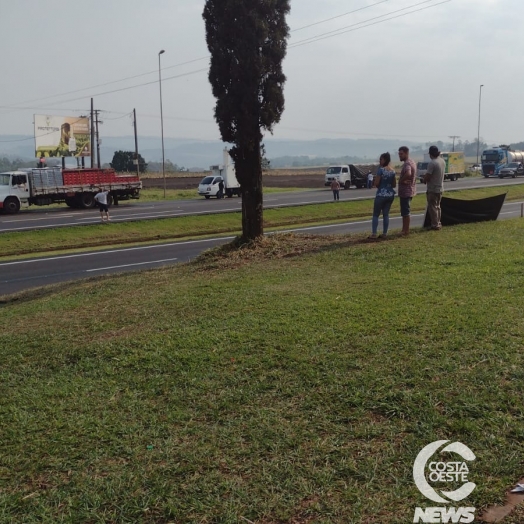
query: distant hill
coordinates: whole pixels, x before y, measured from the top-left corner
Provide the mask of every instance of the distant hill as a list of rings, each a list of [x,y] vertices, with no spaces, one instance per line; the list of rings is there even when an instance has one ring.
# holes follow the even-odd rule
[[[308,140],[289,140],[268,138],[265,142],[266,156],[274,167],[288,167],[306,165],[321,165],[347,159],[352,162],[376,161],[381,153],[388,151],[392,154],[392,158],[396,160],[396,152],[401,145],[406,145],[411,148],[415,155],[422,156],[421,151],[428,149],[426,144],[395,139],[330,139]],[[181,167],[207,169],[210,165],[220,163],[224,144],[218,140],[213,141],[207,140],[165,138],[165,158]],[[34,159],[34,141],[32,136],[4,135],[0,137],[0,157],[28,160]],[[102,163],[110,163],[116,150],[134,150],[134,140],[132,136],[102,137],[101,151]],[[162,157],[160,137],[139,137],[139,151],[147,162],[160,162]]]

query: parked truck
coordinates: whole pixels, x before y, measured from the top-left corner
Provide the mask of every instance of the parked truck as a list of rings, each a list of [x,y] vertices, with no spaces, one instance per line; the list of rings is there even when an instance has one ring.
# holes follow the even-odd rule
[[[214,196],[218,197],[219,185],[222,181],[224,185],[224,194],[230,198],[236,195],[240,197],[241,195],[241,191],[240,184],[236,177],[235,167],[230,156],[227,148],[225,148],[223,152],[223,165],[218,165],[210,166],[211,174],[205,177],[200,183],[198,187],[198,194],[208,199]]]
[[[482,163],[482,173],[484,177],[496,176],[505,177],[500,175],[501,170],[507,168],[509,164],[516,163],[524,163],[524,151],[514,151],[505,146],[499,146],[499,147],[483,151],[481,159]]]
[[[24,208],[34,205],[42,206],[57,203],[64,203],[73,208],[91,208],[95,206],[94,196],[100,190],[109,191],[110,202],[139,197],[142,184],[137,174],[118,174],[112,169],[63,169],[58,168],[39,168],[0,173],[0,210],[4,213],[13,214]]]
[[[446,166],[445,175],[444,179],[447,180],[454,181],[464,176],[465,169],[464,152],[441,152],[440,155],[445,162]],[[426,173],[428,165],[431,159],[427,152],[424,156],[424,162],[417,162],[417,178],[422,179]]]
[[[351,164],[347,165],[341,165],[329,166],[326,171],[325,178],[325,186],[330,186],[333,180],[336,179],[339,181],[341,187],[348,190],[353,185],[359,188],[363,188],[367,187],[367,176],[370,171],[374,176],[379,168],[378,164],[360,164],[358,165]]]

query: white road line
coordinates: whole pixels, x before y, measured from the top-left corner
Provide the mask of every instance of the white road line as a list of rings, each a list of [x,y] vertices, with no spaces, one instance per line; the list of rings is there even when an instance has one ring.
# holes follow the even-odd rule
[[[227,237],[218,237],[207,239],[190,241],[178,242],[163,244],[158,244],[147,246],[101,251],[82,253],[77,254],[35,259],[17,261],[11,262],[1,263],[0,268],[4,266],[28,264],[29,263],[41,262],[66,259],[100,255],[115,253],[121,253],[129,251],[133,251],[175,246],[188,245],[198,243],[211,242],[221,240],[231,240],[235,238],[235,236],[231,236]]]
[[[69,215],[51,216],[42,216],[38,218],[27,219],[23,218],[24,217],[18,219],[12,220],[5,220],[1,222],[5,223],[8,223],[24,221],[34,221],[49,220],[59,218],[67,218],[75,216],[74,214],[67,214]]]
[[[271,232],[273,233],[294,232],[299,231],[314,230],[319,229],[340,227],[341,226],[346,226],[366,224],[371,223],[371,220],[366,220],[362,221],[358,221],[325,225],[321,226],[315,226],[300,228],[284,230],[279,230]],[[402,217],[391,217],[389,222],[396,220],[400,220]],[[418,214],[414,215],[411,215],[411,217],[419,217],[426,216],[423,214]]]
[[[103,271],[113,269],[114,269],[137,266],[151,264],[166,262],[176,261],[178,259],[176,258],[173,258],[169,259],[164,259],[160,260],[137,263],[123,265],[106,267],[105,268],[101,268],[86,270],[86,272],[90,272]]]

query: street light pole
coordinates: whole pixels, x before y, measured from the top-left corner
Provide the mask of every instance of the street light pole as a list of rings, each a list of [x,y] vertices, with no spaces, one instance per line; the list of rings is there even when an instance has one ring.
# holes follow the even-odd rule
[[[478,126],[477,147],[477,160],[476,162],[478,165],[479,161],[479,157],[480,137],[480,126],[481,106],[481,101],[482,89],[483,85],[480,85],[479,98],[479,107]]]
[[[160,57],[166,50],[160,50],[158,54],[159,70],[159,79],[160,101],[161,130],[162,150],[162,169],[164,189],[164,200],[166,197],[166,188],[165,165],[164,142],[163,117],[162,94],[161,67]]]

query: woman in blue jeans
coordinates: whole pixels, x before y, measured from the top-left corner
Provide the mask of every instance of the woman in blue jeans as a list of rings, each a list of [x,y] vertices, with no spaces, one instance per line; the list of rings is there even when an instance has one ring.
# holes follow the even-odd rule
[[[396,174],[392,167],[390,167],[391,158],[389,153],[383,153],[380,157],[380,166],[374,180],[374,185],[377,189],[374,205],[372,224],[372,233],[369,239],[376,239],[380,213],[383,217],[383,234],[379,236],[382,238],[387,236],[389,225],[389,212],[395,196],[396,178]]]

